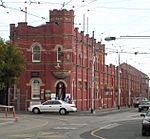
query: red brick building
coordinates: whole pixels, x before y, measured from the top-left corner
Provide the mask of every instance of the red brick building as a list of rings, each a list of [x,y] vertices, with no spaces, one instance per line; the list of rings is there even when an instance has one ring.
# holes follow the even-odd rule
[[[54,10],[50,12],[50,19],[46,24],[35,27],[30,26],[25,22],[18,23],[17,28],[14,23],[10,25],[10,38],[12,43],[18,47],[21,51],[26,60],[26,71],[22,75],[19,80],[18,87],[20,89],[17,104],[22,110],[26,110],[30,104],[40,102],[45,100],[54,98],[63,99],[67,96],[70,96],[71,100],[74,101],[78,108],[78,110],[89,110],[91,106],[91,100],[92,68],[92,47],[94,46],[95,50],[94,55],[95,58],[94,71],[95,80],[94,85],[94,108],[96,109],[102,107],[115,107],[117,102],[117,89],[117,79],[116,68],[113,64],[109,66],[105,65],[105,46],[99,42],[96,42],[95,38],[91,37],[83,32],[79,32],[78,28],[74,28],[74,11],[72,10],[69,11],[65,10]],[[126,105],[127,98],[123,98],[127,96],[127,92],[121,95],[121,104]],[[128,73],[126,69],[121,69],[123,70],[121,79],[127,76]],[[125,85],[122,79],[121,84],[124,89]],[[135,81],[138,78],[134,77]],[[10,103],[13,102],[10,98]]]
[[[148,97],[149,91],[149,77],[147,75],[133,67],[133,66],[126,64],[128,63],[124,63],[120,65],[121,67],[121,86],[122,96],[121,94],[122,105],[125,105],[123,104],[129,105],[130,102],[132,106],[132,102],[135,97],[139,97],[140,96],[148,98],[149,96]],[[130,98],[131,100],[128,99]]]
[[[56,97],[60,99],[64,99],[68,95],[74,100],[79,110],[88,110],[90,107],[91,85],[91,65],[92,47],[94,44],[96,49],[95,54],[95,107],[101,107],[101,103],[102,91],[100,90],[100,86],[103,86],[103,74],[105,59],[104,55],[105,47],[99,41],[98,44],[94,38],[90,38],[88,34],[84,36],[84,32],[79,32],[77,28],[74,28],[74,11],[58,10],[50,11],[50,21],[45,24],[38,27],[34,27],[28,26],[26,22],[20,23],[19,22],[17,27],[13,24],[10,25],[10,36],[12,43],[22,50],[27,62],[26,68],[27,68],[25,72],[22,76],[19,81],[18,87],[20,88],[20,99],[21,109],[26,109],[30,102],[34,101],[43,100]]]
[[[116,68],[115,66],[111,64],[112,65],[107,66],[109,65],[105,65],[104,76],[105,74],[104,79],[105,77],[104,84],[104,98],[103,96],[104,103],[104,107],[115,107],[117,102],[116,103],[117,99],[115,89],[117,85],[116,82],[117,78],[116,77],[117,73],[116,75]]]

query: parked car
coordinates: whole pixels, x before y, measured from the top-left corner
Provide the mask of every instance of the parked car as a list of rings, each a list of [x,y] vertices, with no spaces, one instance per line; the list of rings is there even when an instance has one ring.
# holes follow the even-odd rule
[[[147,111],[149,109],[150,105],[150,101],[148,100],[146,101],[141,101],[141,102],[138,107],[138,112],[140,112],[144,110],[145,111]]]
[[[147,98],[143,97],[135,97],[133,100],[133,105],[135,108],[138,107],[139,104],[143,101],[147,101]]]
[[[145,113],[147,114],[142,114],[140,115],[144,117],[142,121],[142,135],[144,136],[148,134],[150,134],[150,109]]]
[[[76,108],[75,104],[71,104],[61,100],[48,100],[43,103],[38,105],[33,105],[28,108],[28,111],[33,112],[35,114],[37,114],[43,112],[59,112],[60,115],[64,115],[69,113],[70,112],[76,112],[77,110],[77,106]]]

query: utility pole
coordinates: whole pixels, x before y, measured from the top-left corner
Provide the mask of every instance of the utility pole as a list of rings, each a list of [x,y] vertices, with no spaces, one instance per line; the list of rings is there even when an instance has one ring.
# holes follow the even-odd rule
[[[128,98],[129,100],[128,100],[128,107],[130,107],[131,106],[131,76],[129,72],[129,81],[128,82],[129,84],[128,84],[129,88],[128,88],[128,95],[129,95]],[[130,72],[130,71],[129,71]]]
[[[118,101],[117,105],[118,109],[120,109],[121,99],[121,95],[120,82],[121,84],[120,79],[121,81],[120,76],[121,69],[120,64],[120,55],[118,52],[118,74],[117,72],[118,76],[117,81],[118,89],[117,87],[118,91]],[[116,40],[116,37],[107,37],[106,36],[105,41],[109,41]]]
[[[120,97],[121,93],[120,84],[120,70],[121,72],[120,65],[120,54],[118,54],[118,109],[120,109]]]
[[[94,65],[95,61],[94,52],[95,54],[94,49],[95,49],[94,46],[94,32],[93,30],[92,43],[92,81],[91,94],[91,113],[95,113],[94,110],[94,82],[95,78],[94,73]]]
[[[83,30],[85,33],[85,14],[83,14]]]
[[[87,16],[87,35],[88,33],[88,32],[89,28],[88,30],[89,24],[89,18]]]
[[[25,7],[25,22],[27,22],[27,7]]]

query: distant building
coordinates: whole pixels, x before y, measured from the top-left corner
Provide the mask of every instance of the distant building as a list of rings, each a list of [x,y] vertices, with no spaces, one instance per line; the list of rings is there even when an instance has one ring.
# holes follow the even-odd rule
[[[116,67],[113,65],[105,65],[105,46],[100,42],[96,42],[96,38],[89,37],[89,34],[84,34],[84,32],[79,32],[78,28],[74,28],[74,11],[72,10],[69,11],[65,10],[54,10],[50,12],[50,19],[46,24],[35,27],[30,26],[25,22],[18,23],[17,28],[14,23],[10,25],[10,38],[12,43],[18,47],[21,51],[26,60],[26,71],[22,75],[19,80],[17,96],[17,100],[15,102],[13,97],[14,93],[9,92],[9,103],[14,104],[22,110],[27,110],[27,106],[39,103],[48,99],[62,99],[64,100],[66,96],[70,97],[72,101],[74,101],[78,108],[78,110],[89,110],[91,107],[91,95],[92,73],[92,50],[93,44],[95,49],[94,58],[95,62],[94,67],[95,84],[94,85],[94,108],[96,109],[104,107],[115,107],[117,103],[118,99],[117,94],[117,76]],[[121,101],[121,105],[123,106],[127,105],[128,94],[126,86],[127,86],[128,78],[127,78],[129,73],[126,68],[122,65],[121,87],[122,87]],[[146,95],[144,91],[147,86],[145,82],[144,82],[142,86],[141,91],[142,95]],[[137,78],[133,75],[133,78],[136,83]],[[134,86],[132,81],[131,82],[131,86]],[[130,92],[136,88],[133,87]],[[140,91],[135,93],[139,95]],[[140,70],[136,72],[141,73]],[[133,96],[136,94],[132,94]]]
[[[121,83],[122,93],[123,91],[122,96],[122,103],[127,104],[129,104],[126,102],[129,102],[128,98],[132,98],[131,99],[131,103],[134,103],[132,102],[134,98],[139,97],[144,97],[148,98],[149,82],[149,77],[147,75],[133,67],[133,66],[126,64],[128,63],[124,63],[122,64],[121,65],[121,72],[122,70],[121,79],[122,77],[121,81],[122,81]],[[130,90],[130,94],[129,93]],[[128,96],[130,95],[130,97]]]

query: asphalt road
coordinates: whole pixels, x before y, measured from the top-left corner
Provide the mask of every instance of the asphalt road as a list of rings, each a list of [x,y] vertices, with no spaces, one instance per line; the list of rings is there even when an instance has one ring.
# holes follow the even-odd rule
[[[103,127],[101,127],[97,129],[81,134],[81,137],[84,139],[98,139],[96,138],[103,139],[149,139],[150,137],[150,136],[145,136],[143,137],[141,133],[141,120],[134,120],[130,121],[127,121],[115,123],[109,124]]]
[[[137,138],[135,139],[140,139],[144,138],[141,135],[140,128],[140,124],[142,117],[140,117],[140,113],[139,113],[134,109],[127,109],[127,110],[115,112],[110,111],[110,113],[105,112],[103,113],[97,113],[93,115],[86,113],[76,113],[63,116],[61,116],[58,114],[48,114],[50,113],[34,115],[35,114],[28,113],[30,114],[18,114],[17,116],[18,118],[16,122],[9,124],[4,125],[0,125],[0,138],[5,139],[60,139],[97,139],[95,138],[104,139],[132,139]]]

